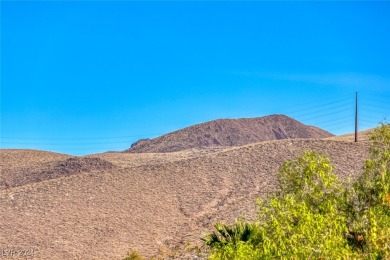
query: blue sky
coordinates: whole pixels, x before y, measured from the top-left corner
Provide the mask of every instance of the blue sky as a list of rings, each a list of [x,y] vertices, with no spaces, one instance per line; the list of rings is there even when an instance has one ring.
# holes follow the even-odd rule
[[[110,2],[98,1],[1,1],[1,148],[24,148],[41,149],[78,155],[124,149],[140,138],[155,137],[194,124],[215,119],[264,116],[270,114],[286,114],[304,123],[321,127],[336,134],[353,132],[354,95],[357,90],[360,98],[361,130],[373,127],[380,121],[390,117],[390,2],[333,2],[193,1],[114,1]]]

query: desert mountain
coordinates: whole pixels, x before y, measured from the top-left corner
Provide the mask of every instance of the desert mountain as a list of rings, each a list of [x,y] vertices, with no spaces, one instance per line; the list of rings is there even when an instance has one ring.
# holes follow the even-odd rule
[[[139,153],[157,153],[172,152],[195,148],[225,147],[236,146],[240,146],[258,142],[285,139],[308,138],[324,138],[333,136],[332,134],[319,128],[303,124],[298,121],[283,115],[272,115],[263,117],[235,119],[221,119],[207,122],[188,127],[153,139],[141,139],[124,152]]]

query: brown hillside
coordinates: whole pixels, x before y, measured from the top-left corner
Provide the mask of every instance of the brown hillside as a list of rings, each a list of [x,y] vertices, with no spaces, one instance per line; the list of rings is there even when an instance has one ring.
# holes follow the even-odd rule
[[[90,158],[72,157],[68,155],[42,151],[36,150],[29,150],[5,149],[0,151],[0,166],[1,168],[0,189],[6,189],[14,187],[42,181],[66,176],[84,172],[90,172],[100,170],[108,170],[116,168],[112,163],[99,158]]]
[[[34,248],[35,259],[122,259],[130,248],[137,249],[148,257],[157,254],[162,247],[182,244],[185,240],[197,243],[204,232],[217,220],[231,220],[240,216],[253,217],[255,210],[255,198],[265,196],[277,188],[276,171],[283,162],[300,155],[308,148],[329,155],[335,167],[336,173],[343,177],[349,174],[356,176],[363,165],[363,161],[367,154],[369,143],[358,143],[327,140],[298,139],[263,142],[234,148],[208,150],[194,150],[160,154],[111,153],[94,155],[80,158],[98,158],[116,167],[97,167],[93,170],[67,176],[0,190],[0,248]],[[1,156],[2,165],[18,164],[14,156]],[[80,169],[79,163],[71,163],[64,169],[75,167]],[[59,165],[68,159],[60,157],[55,165]],[[42,165],[49,159],[42,158]],[[43,157],[53,155],[41,153]]]
[[[139,153],[159,153],[179,151],[194,148],[222,147],[239,146],[258,142],[285,139],[308,138],[323,138],[333,136],[330,133],[316,127],[305,125],[289,117],[282,115],[273,115],[269,116],[254,118],[232,119],[222,119],[195,125],[164,135],[154,139],[141,139],[124,152]]]
[[[327,138],[327,139],[332,140],[346,141],[350,141],[353,142],[355,138],[355,135],[353,134],[344,134],[346,135],[335,136]],[[373,132],[374,129],[369,129],[358,133],[358,141],[365,142],[369,141],[369,137]]]

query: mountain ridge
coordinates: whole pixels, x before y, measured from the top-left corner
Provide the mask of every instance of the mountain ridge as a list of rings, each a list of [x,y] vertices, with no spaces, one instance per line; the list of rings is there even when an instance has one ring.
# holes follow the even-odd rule
[[[197,124],[165,134],[159,137],[152,139],[141,139],[134,143],[127,149],[123,152],[136,153],[156,153],[173,152],[195,148],[225,147],[238,146],[264,141],[268,141],[284,139],[309,138],[325,138],[335,136],[324,130],[314,126],[308,126],[288,116],[277,114],[267,116],[252,118],[226,119],[219,119]]]

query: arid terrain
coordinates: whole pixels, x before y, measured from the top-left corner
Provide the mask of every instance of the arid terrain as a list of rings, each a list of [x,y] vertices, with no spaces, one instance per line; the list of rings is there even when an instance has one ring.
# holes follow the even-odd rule
[[[35,259],[123,259],[130,249],[135,249],[145,256],[152,256],[158,254],[162,248],[180,245],[190,241],[194,246],[216,221],[231,221],[238,217],[253,218],[256,209],[255,198],[264,196],[277,189],[276,173],[282,163],[298,156],[310,149],[329,156],[337,174],[343,178],[349,176],[356,177],[361,170],[370,144],[366,141],[354,143],[350,137],[333,137],[329,139],[290,139],[266,141],[239,146],[202,149],[197,148],[167,153],[107,153],[76,157],[48,152],[31,150],[0,150],[0,165],[1,169],[0,188],[0,248],[34,248]]]
[[[305,125],[289,117],[282,115],[272,115],[268,116],[253,118],[229,119],[221,119],[207,122],[195,125],[152,139],[141,139],[124,152],[142,153],[158,153],[180,151],[195,148],[201,149],[203,148],[240,146],[258,142],[284,139],[307,138],[322,138],[334,136],[332,134],[316,127]]]

